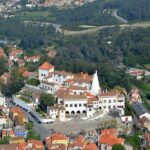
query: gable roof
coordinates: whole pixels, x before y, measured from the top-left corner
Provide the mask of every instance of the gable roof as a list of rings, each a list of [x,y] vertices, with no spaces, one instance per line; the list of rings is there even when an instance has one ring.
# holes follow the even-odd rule
[[[55,67],[47,62],[44,62],[39,68],[39,69],[46,70],[50,70],[51,69]]]
[[[111,146],[115,144],[123,144],[124,143],[124,139],[122,138],[118,138],[117,135],[117,130],[115,129],[104,129],[106,130],[102,130],[99,141],[101,144],[106,144]]]

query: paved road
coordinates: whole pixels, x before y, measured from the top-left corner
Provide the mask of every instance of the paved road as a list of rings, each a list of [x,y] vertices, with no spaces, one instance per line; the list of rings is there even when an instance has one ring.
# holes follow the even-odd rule
[[[114,10],[112,14],[112,16],[113,16],[117,19],[119,20],[117,21],[121,21],[120,22],[125,24],[129,22],[128,21],[122,17],[117,14],[118,10]]]
[[[113,25],[99,26],[88,29],[86,29],[78,31],[74,31],[64,30],[64,35],[68,36],[71,35],[76,35],[87,34],[96,32],[104,29],[117,27],[117,26],[121,28],[121,29],[125,29],[128,28],[132,29],[140,27],[141,28],[145,28],[150,27],[150,22],[138,22],[140,23],[125,24],[117,25]]]

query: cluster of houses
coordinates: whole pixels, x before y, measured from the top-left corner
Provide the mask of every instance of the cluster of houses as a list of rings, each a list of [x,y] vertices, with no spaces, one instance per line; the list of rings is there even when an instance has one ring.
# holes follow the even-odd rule
[[[18,66],[20,69],[20,71],[25,79],[31,78],[29,79],[36,77],[38,73],[29,71],[26,69],[21,69],[27,64],[32,63],[36,63],[40,61],[41,60],[41,56],[40,55],[26,56],[24,51],[21,49],[19,49],[14,46],[10,46],[8,47],[9,51],[10,52],[6,52],[3,48],[0,47],[0,59],[3,58],[8,61],[7,62],[6,64],[8,67],[9,71],[11,71],[11,69],[12,69],[14,65],[18,65]],[[6,72],[0,76],[0,80],[4,83],[7,84],[9,80],[10,76],[10,72]],[[54,50],[50,50],[49,52],[48,50],[47,56],[51,58],[56,56],[56,51]]]
[[[0,143],[0,149],[3,150],[22,150],[27,149],[36,150],[34,149],[44,150],[44,146],[42,142],[37,140],[32,139],[30,140],[26,140],[28,132],[28,131],[25,127],[25,125],[28,121],[23,111],[18,107],[9,107],[7,104],[7,99],[1,95],[0,96],[0,132],[1,137],[0,139],[2,143],[4,143],[5,140],[8,139],[7,144],[3,144],[1,145]]]
[[[31,8],[33,8],[37,6],[40,7],[49,7],[54,6],[58,7],[71,6],[81,6],[88,2],[90,2],[90,3],[94,1],[92,0],[86,0],[88,1],[84,0],[47,0],[43,3],[40,3],[36,0],[29,0],[27,4],[26,3],[26,7]]]
[[[86,73],[74,74],[69,72],[61,71],[56,71],[54,66],[48,63],[48,62],[44,62],[39,68],[39,74],[40,88],[46,92],[50,94],[53,94],[56,98],[57,102],[54,106],[50,107],[47,108],[47,113],[49,114],[50,118],[57,119],[62,120],[60,121],[65,121],[66,117],[66,114],[70,115],[77,114],[84,114],[89,118],[94,116],[97,112],[102,111],[104,115],[105,114],[110,113],[108,112],[115,110],[116,112],[117,110],[120,115],[124,115],[125,101],[125,96],[119,92],[115,90],[110,91],[104,90],[101,88],[99,83],[97,71],[92,75],[90,75]]]
[[[70,136],[67,136],[63,134],[59,133],[55,133],[48,137],[46,137],[45,141],[47,149],[50,150],[56,149],[67,150],[65,149],[72,150],[78,149],[87,150],[111,150],[113,145],[118,144],[124,145],[126,149],[127,150],[132,150],[132,147],[128,145],[126,145],[123,138],[119,138],[117,129],[113,128],[109,129],[107,129],[101,130],[101,131],[99,135],[97,140],[98,142],[98,144],[95,144],[92,140],[86,139],[83,135],[79,135],[74,137]]]
[[[23,7],[19,4],[20,0],[10,0],[8,1],[1,1],[0,4],[0,17],[6,18],[10,18],[14,17],[14,12],[21,10],[21,7]]]
[[[7,150],[23,150],[27,149],[36,150],[44,150],[45,148],[48,150],[73,150],[77,149],[86,150],[111,150],[113,146],[113,145],[118,144],[124,145],[125,149],[128,150],[132,150],[132,147],[129,145],[125,144],[124,139],[125,138],[119,138],[117,129],[113,128],[109,129],[107,129],[101,130],[101,131],[97,139],[98,143],[96,144],[91,140],[86,138],[82,135],[72,136],[68,136],[58,132],[54,133],[49,136],[45,138],[45,146],[41,141],[35,140],[29,140],[25,141],[24,138],[17,138],[15,137],[11,138],[10,143],[11,144],[8,144],[0,145],[0,149]],[[10,134],[13,135],[13,133]]]
[[[128,69],[127,69],[126,73],[129,74],[129,75],[134,77],[138,80],[142,79],[144,76],[150,76],[150,71],[142,69],[130,68]]]

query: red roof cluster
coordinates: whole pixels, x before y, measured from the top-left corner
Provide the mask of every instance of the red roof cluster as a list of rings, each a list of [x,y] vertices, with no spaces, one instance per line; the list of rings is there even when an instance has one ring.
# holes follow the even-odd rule
[[[117,135],[117,129],[104,129],[106,130],[102,130],[99,140],[99,143],[104,144],[110,145],[111,146],[115,144],[123,144],[124,143],[124,139],[122,138],[118,138]]]

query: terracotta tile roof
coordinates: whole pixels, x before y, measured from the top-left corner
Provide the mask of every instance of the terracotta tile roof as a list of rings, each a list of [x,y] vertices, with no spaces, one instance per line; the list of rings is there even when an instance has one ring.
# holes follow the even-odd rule
[[[79,86],[73,85],[71,85],[69,88],[69,90],[88,90],[86,89],[88,88]]]
[[[52,144],[54,140],[66,140],[70,139],[66,136],[60,133],[56,133],[52,134],[50,137],[46,137],[46,139],[45,140],[47,144]]]
[[[66,150],[66,146],[62,144],[49,144],[51,145],[47,145],[47,149],[50,150]]]
[[[60,133],[54,133],[52,136],[52,140],[68,140],[68,137]]]
[[[19,149],[17,150],[29,150],[28,147],[27,143],[18,143],[18,147]]]
[[[24,114],[22,110],[18,107],[11,107],[10,112],[21,114]]]
[[[51,106],[50,109],[51,109],[64,110],[65,110],[65,107],[64,107],[60,105],[54,105],[56,106]]]
[[[19,49],[21,50],[14,50],[9,53],[10,56],[15,56],[21,54],[23,54],[23,50]]]
[[[66,83],[70,83],[70,84],[75,82],[72,80],[74,79],[69,79],[64,82]]]
[[[43,143],[41,141],[37,140],[28,140],[28,144],[32,144],[34,148],[42,148],[43,150],[44,146]]]
[[[87,143],[83,149],[84,150],[98,150],[98,148],[96,144],[94,143]]]
[[[24,77],[29,77],[37,74],[35,72],[31,72],[25,71],[23,74]]]
[[[55,67],[47,62],[44,62],[39,68],[39,69],[46,70],[50,70],[51,69]]]
[[[87,101],[87,97],[84,95],[73,95],[67,94],[69,95],[64,95],[60,98],[63,98],[65,100],[83,100]]]
[[[63,76],[73,76],[73,74],[68,72],[62,71],[54,71],[53,74],[57,74]]]
[[[29,61],[36,60],[40,60],[41,57],[39,56],[33,56],[29,57],[25,56],[24,58],[27,62],[28,59]]]
[[[118,138],[117,135],[117,130],[115,129],[104,129],[106,130],[102,130],[99,141],[101,144],[106,144],[112,146],[110,145],[119,144],[123,144],[124,143],[124,139],[122,138]]]
[[[84,137],[80,135],[81,136],[76,137],[74,142],[73,146],[82,147],[83,147],[85,141]]]
[[[87,76],[80,76],[76,75],[73,79],[74,82],[81,83],[91,83],[92,81],[92,77],[90,76],[91,77]]]
[[[66,88],[62,88],[56,92],[55,96],[59,97],[63,97],[63,96],[68,94],[69,92],[70,91]]]
[[[100,97],[105,97],[114,96],[118,96],[120,94],[116,91],[110,91],[103,93],[99,94]]]
[[[99,101],[98,97],[96,96],[94,96],[88,99],[93,102],[95,101]]]

